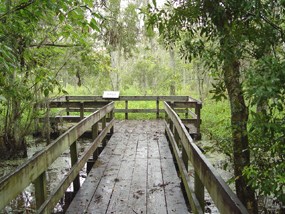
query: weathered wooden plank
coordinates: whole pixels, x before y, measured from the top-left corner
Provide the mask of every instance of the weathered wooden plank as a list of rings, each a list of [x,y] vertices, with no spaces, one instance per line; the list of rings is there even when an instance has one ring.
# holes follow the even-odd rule
[[[158,137],[158,145],[160,152],[160,158],[163,159],[171,159],[172,163],[173,161],[173,157],[170,149],[169,146],[168,142],[165,135],[160,134],[156,137]]]
[[[128,200],[130,192],[131,187],[131,183],[133,175],[133,172],[135,164],[135,158],[136,144],[137,138],[137,134],[131,134],[127,141],[126,149],[123,156],[120,169],[116,181],[115,179],[115,184],[111,199],[108,208],[107,213],[126,213],[127,208],[128,204]]]
[[[158,141],[159,137],[155,134],[150,135],[149,133],[148,138],[148,145],[147,143],[148,149],[148,158],[151,159],[160,159],[160,153],[158,145]]]
[[[140,108],[142,109],[115,109],[114,112],[117,113],[157,113],[157,109],[144,109]],[[188,112],[184,109],[176,109],[174,110],[178,113],[185,113]],[[160,113],[165,113],[164,109],[160,109],[159,112]]]
[[[184,197],[182,193],[180,183],[181,183],[175,168],[175,166],[172,159],[163,159],[162,157],[161,161],[161,165],[163,177],[163,182],[165,193],[167,208],[168,213],[174,213],[172,214],[181,213],[188,213],[188,212]]]
[[[147,187],[147,158],[136,157],[136,159],[133,173],[133,177],[132,179],[130,192],[128,200],[128,204],[127,208],[126,213],[146,213],[146,209],[147,203],[146,205]]]
[[[83,100],[87,100],[100,101],[104,100],[121,101],[127,100],[132,101],[157,101],[155,100],[164,101],[194,101],[194,99],[189,97],[190,96],[120,96],[119,98],[113,99],[103,99],[102,96],[66,96],[70,101],[75,100],[79,100],[77,101]],[[59,100],[63,100],[62,98]]]
[[[126,151],[128,143],[128,137],[125,136],[120,139],[121,140],[113,151],[109,161],[108,166],[100,182],[98,187],[95,192],[94,197],[93,195],[92,201],[89,205],[87,209],[87,213],[95,213],[93,212],[101,213],[105,213],[108,209],[109,204],[115,189],[116,184],[118,180],[118,177],[120,169],[122,165],[122,161]]]
[[[117,139],[123,137],[122,134],[117,133],[116,137],[110,139],[106,146],[98,158],[93,167],[89,173],[87,178],[78,192],[69,207],[67,211],[67,213],[71,214],[72,213],[76,214],[77,213],[84,213],[87,209],[95,192],[108,165],[112,154],[117,145]]]
[[[148,155],[148,142],[147,135],[145,134],[140,134],[138,139],[137,143],[136,158],[146,159]]]
[[[156,159],[150,158],[148,160],[148,183],[147,204],[147,213],[153,214],[160,213],[167,213],[166,204],[164,193],[164,183],[162,177],[162,173],[161,168],[160,159]]]
[[[195,108],[197,104],[197,101],[175,101],[175,102],[170,104],[171,107],[174,108]]]
[[[49,107],[52,108],[76,108],[80,109],[83,103],[84,105],[84,107],[88,108],[92,107],[93,108],[100,108],[108,104],[110,102],[106,101],[65,101],[52,101],[49,103]]]
[[[87,209],[85,213],[106,213],[106,212],[108,208],[109,202],[113,193],[116,179],[117,179],[119,169],[120,169],[122,157],[116,155],[112,155],[109,162],[108,166],[103,175],[97,189],[96,189],[95,193],[92,198],[92,200]]]

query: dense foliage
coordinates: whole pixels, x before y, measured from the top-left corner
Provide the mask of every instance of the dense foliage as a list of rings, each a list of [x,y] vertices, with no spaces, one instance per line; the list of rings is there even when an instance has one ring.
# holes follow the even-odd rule
[[[37,102],[55,91],[57,87],[61,93],[61,86],[57,77],[61,71],[66,65],[69,59],[72,49],[80,46],[82,51],[89,44],[90,29],[99,30],[96,19],[101,16],[92,11],[93,5],[93,1],[22,1],[2,0],[0,6],[0,19],[1,23],[0,28],[0,62],[1,60],[0,87],[1,103],[0,108],[4,123],[2,124],[0,132],[1,134],[0,144],[1,158],[16,156],[25,156],[25,142],[24,138],[30,130],[33,119],[36,115],[35,107]]]

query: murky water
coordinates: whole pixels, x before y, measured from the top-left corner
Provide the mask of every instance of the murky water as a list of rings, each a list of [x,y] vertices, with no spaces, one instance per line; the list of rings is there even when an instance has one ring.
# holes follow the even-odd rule
[[[26,189],[7,205],[4,209],[0,211],[1,214],[20,213],[30,214],[31,213],[35,213],[35,206],[34,187],[31,183]],[[47,183],[48,195],[55,188],[64,177],[68,171],[71,167],[71,163],[69,153],[69,151],[66,151],[51,165],[47,171]],[[46,145],[46,141],[41,141],[37,139],[30,138],[28,143],[31,145],[28,149],[28,158],[15,160],[1,161],[0,166],[0,177],[4,176],[16,169],[16,167],[20,165],[26,161],[35,154],[44,149]],[[89,144],[90,146],[90,140],[84,139],[80,139],[78,142],[79,156]],[[54,209],[54,213],[62,213],[63,211],[64,200],[61,200]],[[80,181],[82,185],[86,177],[86,167],[84,167],[80,173]],[[73,186],[71,185],[67,191],[73,191]]]

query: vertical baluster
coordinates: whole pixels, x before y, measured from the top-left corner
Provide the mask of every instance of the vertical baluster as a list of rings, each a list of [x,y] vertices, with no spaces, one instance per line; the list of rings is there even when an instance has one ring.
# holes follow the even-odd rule
[[[195,171],[194,180],[195,178],[194,183],[195,186],[194,187],[195,194],[203,211],[204,211],[205,204],[204,195],[205,195],[204,186],[199,177],[197,173]]]
[[[196,124],[197,132],[197,139],[199,140],[201,137],[200,130],[200,126],[201,120],[200,111],[202,107],[202,104],[200,103],[196,103],[195,109],[195,113],[197,116]]]
[[[35,192],[36,208],[39,209],[42,204],[43,204],[47,197],[47,187],[46,172],[43,172],[34,182]]]
[[[173,134],[174,132],[174,125],[172,120],[170,120],[170,129]]]
[[[70,115],[69,108],[69,98],[70,97],[66,96],[67,107],[66,108],[66,115]]]
[[[80,102],[80,119],[81,121],[84,117],[84,102]]]
[[[105,129],[106,125],[106,117],[105,115],[102,119],[102,131]],[[105,147],[106,143],[106,139],[104,138],[102,142],[103,148]]]
[[[77,142],[75,141],[70,147],[71,164],[72,167],[78,160]],[[74,179],[73,184],[75,194],[79,189],[80,187],[80,179],[78,174],[77,177]]]
[[[125,112],[126,110],[125,114],[125,118],[127,121],[128,117],[128,100],[126,100],[125,103]]]
[[[113,109],[110,113],[110,121],[112,121],[114,117],[114,113]],[[110,133],[113,134],[114,132],[114,126],[112,126],[111,130],[110,128]]]
[[[184,163],[185,167],[188,173],[188,166],[189,160],[185,149],[182,143],[182,159]]]
[[[159,98],[157,98],[156,103],[156,118],[159,119]]]

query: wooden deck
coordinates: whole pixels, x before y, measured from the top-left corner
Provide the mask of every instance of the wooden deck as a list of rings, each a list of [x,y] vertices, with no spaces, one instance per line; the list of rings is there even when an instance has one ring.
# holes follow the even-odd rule
[[[182,192],[180,185],[180,180],[177,174],[167,140],[164,134],[164,124],[162,120],[145,121],[132,120],[128,121],[120,121],[116,122],[113,135],[105,148],[94,165],[83,185],[78,192],[68,209],[66,213],[122,213],[126,214],[147,213],[163,214],[166,213],[188,213],[187,207]]]

